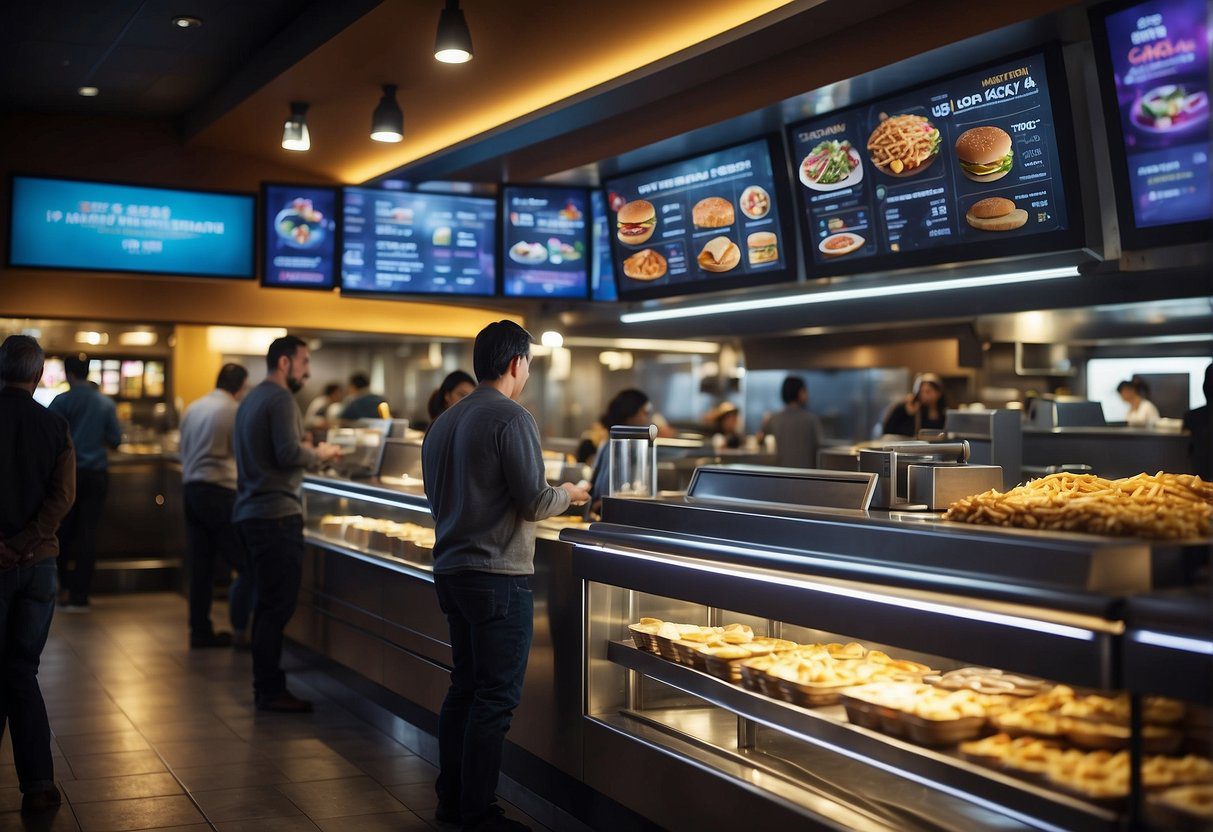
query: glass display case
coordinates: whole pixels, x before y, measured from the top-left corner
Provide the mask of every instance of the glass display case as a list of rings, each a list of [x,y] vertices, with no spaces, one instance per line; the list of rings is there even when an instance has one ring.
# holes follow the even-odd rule
[[[1175,553],[1140,541],[968,527],[870,512],[792,509],[671,497],[654,500],[607,500],[604,523],[562,535],[574,545],[573,572],[585,581],[586,780],[591,786],[667,827],[835,828],[909,830],[1044,829],[1209,828],[1213,791],[1209,702],[1213,647],[1208,616],[1182,619],[1147,605],[1137,626],[1124,614],[1132,599],[1158,592],[1160,563]],[[1186,650],[1186,664],[1169,657],[1130,661],[1127,645],[1142,640],[1153,649]]]
[[[432,572],[434,537],[433,522],[424,493],[419,482],[408,485],[387,486],[348,480],[309,478],[304,489],[305,517],[305,534],[309,539],[369,557],[379,558]]]

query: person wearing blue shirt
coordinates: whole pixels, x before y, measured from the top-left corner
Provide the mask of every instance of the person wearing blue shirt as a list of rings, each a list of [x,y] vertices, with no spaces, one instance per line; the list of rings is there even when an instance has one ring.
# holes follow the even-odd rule
[[[96,533],[102,514],[108,488],[108,468],[107,449],[117,448],[122,438],[114,403],[87,380],[88,362],[84,355],[65,358],[64,365],[70,389],[52,400],[48,409],[64,418],[68,422],[76,452],[76,500],[61,529],[62,550],[59,562],[60,585],[67,595],[63,606],[64,612],[87,612],[96,556]]]
[[[383,397],[370,391],[370,378],[364,373],[359,372],[353,374],[349,379],[350,391],[341,414],[341,420],[352,421],[359,419],[372,419],[381,418],[379,411],[379,405],[386,402]]]

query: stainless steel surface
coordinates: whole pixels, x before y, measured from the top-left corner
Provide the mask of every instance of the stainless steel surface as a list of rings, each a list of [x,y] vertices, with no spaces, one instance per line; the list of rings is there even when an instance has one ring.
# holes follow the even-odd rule
[[[944,511],[955,501],[968,496],[1003,487],[1003,468],[995,465],[928,465],[910,464],[907,469],[908,485],[908,503],[913,504],[922,504],[932,511]]]
[[[1087,401],[1062,401],[1051,398],[1040,398],[1034,400],[1029,408],[1028,421],[1031,427],[1039,429],[1078,427],[1100,427],[1106,424],[1102,408],[1099,402]]]
[[[978,411],[965,411],[949,410],[946,416],[945,433],[949,438],[969,440],[971,451],[970,461],[977,464],[999,465],[1003,470],[1002,490],[1008,490],[1022,481],[1023,441],[1022,412],[1017,410],[998,409]]]
[[[961,440],[956,442],[935,442],[913,441],[893,443],[871,448],[862,448],[859,452],[859,467],[861,472],[875,474],[878,478],[874,497],[871,501],[872,508],[909,510],[929,508],[921,502],[909,498],[909,466],[915,464],[927,465],[940,462],[955,463],[967,462],[969,455],[968,441]]]
[[[861,762],[890,767],[923,784],[936,783],[996,806],[1004,807],[1021,818],[1070,830],[1115,829],[1117,815],[1102,808],[1067,796],[1002,772],[966,761],[955,753],[930,749],[849,723],[841,706],[807,709],[774,700],[694,669],[678,665],[625,644],[612,643],[607,653],[612,662],[675,687],[728,711],[730,729],[739,717],[774,729],[817,748],[846,748]],[[702,727],[690,728],[690,732],[711,737],[712,744],[726,749],[738,747],[734,739],[727,736],[720,726],[711,734]],[[861,796],[870,792],[865,779],[881,776],[873,772],[845,783],[845,787]],[[921,811],[933,804],[947,805],[954,797],[934,793]],[[810,755],[800,750],[792,759]]]
[[[792,469],[738,465],[700,467],[695,471],[688,488],[688,498],[699,501],[720,501],[772,505],[811,506],[859,510],[867,510],[875,490],[877,477],[873,474],[807,469]]]
[[[574,549],[574,574],[586,580],[701,605],[846,635],[852,639],[885,643],[908,650],[945,656],[958,661],[998,667],[1071,684],[1105,688],[1113,686],[1116,678],[1112,650],[1123,625],[1100,617],[1018,604],[977,600],[956,595],[817,577],[788,569],[739,565],[624,548],[581,544]],[[628,636],[608,627],[605,632],[592,628],[590,636],[618,640]]]
[[[1160,552],[1147,541],[974,525],[944,521],[937,515],[777,507],[758,508],[713,504],[698,504],[684,498],[672,497],[653,500],[605,500],[606,523],[592,527],[597,536],[665,550],[702,552],[705,557],[765,561],[823,572],[864,570],[884,581],[918,580],[952,586],[960,576],[968,594],[1017,592],[1041,602],[1049,590],[1141,591],[1151,588],[1152,568]]]
[[[1160,470],[1177,473],[1191,471],[1191,461],[1188,455],[1189,438],[1184,434],[1138,429],[1108,427],[1104,428],[1090,428],[1058,429],[1050,431],[1024,430],[1023,463],[1025,467],[1041,467],[1064,464],[1088,464],[1098,476],[1110,478],[1132,476],[1142,472],[1153,473]]]

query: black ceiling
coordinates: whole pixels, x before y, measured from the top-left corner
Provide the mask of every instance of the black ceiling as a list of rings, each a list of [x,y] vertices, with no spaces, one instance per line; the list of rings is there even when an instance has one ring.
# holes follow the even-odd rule
[[[296,0],[8,0],[0,4],[0,111],[47,112],[180,118],[221,94],[273,41],[313,12],[315,4]],[[201,18],[203,26],[183,30],[170,22],[178,14]],[[100,95],[91,99],[78,95],[77,89],[85,84],[100,88]]]

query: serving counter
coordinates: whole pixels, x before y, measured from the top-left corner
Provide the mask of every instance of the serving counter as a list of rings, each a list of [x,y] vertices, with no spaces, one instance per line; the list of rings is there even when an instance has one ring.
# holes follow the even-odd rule
[[[424,730],[434,734],[452,663],[447,624],[437,602],[432,571],[432,521],[424,494],[417,480],[365,481],[309,476],[304,481],[306,556],[299,607],[286,633],[293,639],[420,708]],[[542,524],[537,534],[534,576],[531,580],[535,612],[534,636],[522,700],[509,735],[509,742],[572,777],[580,778],[581,598],[570,570],[569,545],[558,541],[559,520]],[[530,779],[510,769],[508,756],[506,772],[522,782]]]
[[[1190,436],[1186,433],[1129,427],[1073,427],[1041,428],[1025,427],[1023,433],[1023,464],[1026,470],[1042,470],[1050,466],[1071,465],[1088,465],[1099,476],[1111,479],[1132,476],[1143,471],[1152,472],[1159,471],[1184,472],[1192,470],[1189,455]]]
[[[1143,792],[1137,775],[1121,794],[1121,774],[1139,770],[1140,753],[1201,754],[1201,759],[1157,763],[1177,785],[1213,774],[1202,732],[1208,720],[1207,685],[1159,686],[1159,655],[1130,657],[1125,645],[1187,651],[1185,668],[1208,673],[1210,630],[1207,620],[1149,624],[1144,644],[1139,631],[1161,607],[1147,602],[1174,573],[1155,562],[1175,558],[1174,550],[1139,541],[961,525],[926,516],[841,510],[780,508],[748,501],[668,497],[651,500],[605,500],[603,523],[561,534],[573,547],[573,574],[585,584],[585,780],[591,787],[671,829],[789,828],[914,829],[1120,829],[1139,813]],[[943,673],[974,665],[985,686],[1015,677],[1033,686],[1031,695],[973,698],[985,716],[938,719],[861,699],[858,676],[861,666],[884,686],[933,701],[947,695],[922,683],[924,667]],[[1011,724],[1051,697],[1074,714],[1032,749],[1060,767],[1026,773],[964,745]],[[721,637],[724,626],[762,643],[801,646],[795,659],[728,662],[746,654],[731,647],[698,649],[695,640]],[[1142,728],[1141,713],[1144,694],[1180,696],[1182,721]],[[1092,708],[1118,714],[1104,723],[1089,715]],[[1098,788],[1081,779],[1092,765]],[[1132,602],[1143,610],[1126,621]]]

